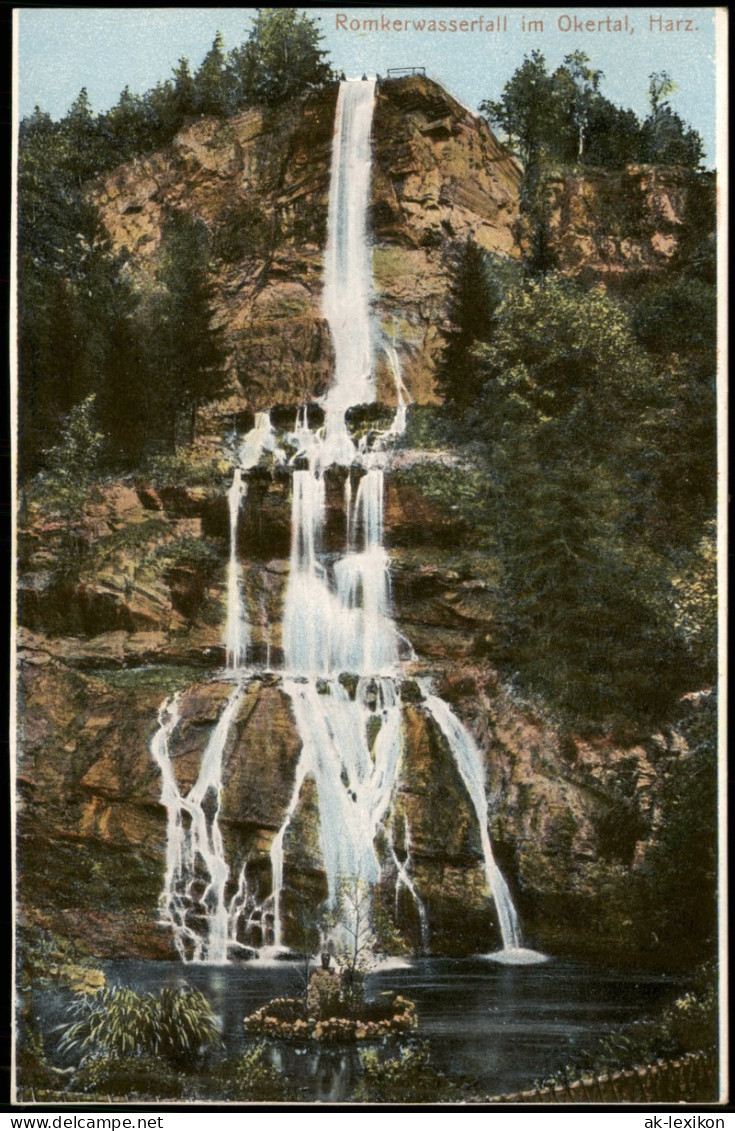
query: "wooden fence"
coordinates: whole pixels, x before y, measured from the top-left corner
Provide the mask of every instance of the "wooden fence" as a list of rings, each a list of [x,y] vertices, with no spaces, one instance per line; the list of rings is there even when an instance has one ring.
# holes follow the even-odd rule
[[[718,1061],[714,1054],[695,1053],[672,1061],[649,1065],[622,1072],[587,1077],[569,1083],[488,1098],[487,1103],[530,1104],[631,1104],[713,1102],[718,1101]]]
[[[544,1105],[597,1104],[713,1103],[718,1101],[718,1060],[714,1054],[697,1053],[688,1055],[676,1060],[637,1068],[623,1072],[587,1077],[567,1084],[478,1099],[482,1104],[537,1104]],[[143,1101],[132,1097],[94,1096],[26,1087],[19,1090],[18,1102],[74,1104],[106,1103],[123,1104]]]

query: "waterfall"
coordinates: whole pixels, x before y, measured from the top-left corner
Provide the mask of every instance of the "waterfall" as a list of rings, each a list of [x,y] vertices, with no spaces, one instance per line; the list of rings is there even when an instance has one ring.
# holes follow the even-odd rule
[[[166,700],[159,711],[159,727],[151,742],[151,752],[160,769],[163,783],[161,800],[167,811],[167,855],[164,891],[161,900],[162,919],[172,928],[177,949],[183,960],[222,963],[226,961],[229,936],[229,921],[225,890],[229,875],[218,818],[222,785],[222,759],[229,732],[240,705],[244,687],[240,682],[231,693],[211,735],[203,755],[198,778],[186,796],[182,796],[177,785],[169,753],[169,741],[179,721],[178,699]]]
[[[374,79],[355,82],[342,82],[339,89],[330,175],[330,188],[323,310],[329,324],[335,355],[335,379],[327,398],[327,427],[342,431],[345,411],[355,405],[375,401],[375,389],[372,362],[370,303],[372,284],[372,255],[367,236],[367,223],[371,170],[370,138],[375,84]]]
[[[341,882],[354,878],[369,886],[380,883],[384,863],[396,869],[396,897],[401,886],[411,895],[418,913],[423,949],[429,948],[428,913],[412,877],[410,834],[405,821],[405,857],[400,861],[395,849],[393,803],[399,785],[404,735],[399,679],[401,659],[416,659],[409,642],[399,634],[392,616],[389,559],[384,543],[384,474],[392,441],[404,432],[409,398],[394,345],[384,345],[396,389],[397,408],[390,428],[354,443],[346,423],[347,409],[375,400],[370,305],[372,278],[367,219],[370,176],[370,142],[374,81],[340,83],[333,145],[323,305],[334,347],[336,375],[325,399],[325,424],[312,431],[304,406],[284,447],[279,447],[268,413],[260,413],[240,445],[228,495],[230,522],[226,630],[227,667],[238,673],[237,682],[208,740],[196,783],[184,798],[178,790],[168,748],[179,721],[179,699],[165,701],[150,749],[163,777],[161,799],[167,811],[168,839],[162,917],[173,929],[176,945],[184,961],[226,962],[228,946],[237,945],[239,921],[250,911],[247,923],[258,924],[266,946],[265,906],[272,907],[274,946],[282,946],[284,869],[287,838],[307,778],[313,781],[318,799],[320,848],[332,910],[337,906]],[[284,666],[281,685],[288,696],[301,744],[290,800],[270,847],[271,893],[261,905],[248,890],[246,861],[242,863],[235,895],[226,903],[229,872],[218,822],[224,749],[246,685],[249,635],[238,552],[239,516],[248,491],[247,476],[265,454],[292,465],[291,550],[282,626]],[[497,909],[505,956],[523,955],[517,917],[508,888],[492,856],[482,758],[471,738],[444,702],[427,691],[424,704],[446,738],[479,823],[488,887]],[[324,552],[327,468],[336,465],[348,468],[344,491],[346,538],[341,552]]]
[[[249,642],[249,629],[243,597],[241,569],[238,557],[238,535],[240,506],[247,494],[247,482],[243,483],[241,470],[239,466],[234,471],[232,483],[228,495],[230,538],[230,550],[227,574],[227,614],[225,634],[226,660],[227,668],[238,671],[245,659]]]
[[[470,734],[442,699],[429,693],[425,700],[427,708],[437,723],[449,746],[461,777],[469,795],[478,821],[487,883],[496,907],[504,950],[518,950],[522,943],[518,917],[507,884],[494,859],[488,829],[488,810],[482,757]]]

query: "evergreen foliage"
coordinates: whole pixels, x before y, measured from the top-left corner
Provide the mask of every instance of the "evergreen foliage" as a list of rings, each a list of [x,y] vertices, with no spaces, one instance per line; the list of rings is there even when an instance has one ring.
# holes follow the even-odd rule
[[[201,402],[214,398],[222,391],[224,383],[224,357],[219,334],[212,326],[213,289],[208,272],[209,241],[206,229],[186,212],[171,215],[164,228],[161,261],[158,276],[163,288],[152,300],[149,311],[150,342],[148,351],[156,372],[155,407],[166,449],[175,451],[181,438],[194,439],[197,411]]]
[[[316,18],[292,8],[259,10],[246,41],[228,53],[219,30],[198,69],[193,72],[188,58],[180,58],[170,77],[141,95],[133,94],[126,85],[117,104],[109,111],[95,115],[86,88],[82,89],[63,119],[56,124],[39,108],[21,123],[21,151],[32,133],[42,131],[55,142],[54,163],[58,163],[60,147],[64,152],[64,171],[76,188],[80,188],[86,181],[135,156],[166,146],[183,126],[201,115],[225,117],[257,104],[272,105],[330,81],[333,76],[325,51],[320,47],[321,35]]]
[[[625,310],[601,290],[587,291],[553,275],[511,287],[496,316],[493,340],[476,351],[486,379],[482,397],[468,415],[476,434],[484,438],[487,503],[495,530],[508,618],[505,663],[521,673],[523,680],[570,716],[606,718],[628,713],[651,719],[664,717],[679,694],[692,684],[692,659],[673,623],[671,588],[675,531],[649,527],[666,474],[664,454],[669,426],[681,416],[681,400],[636,338]],[[702,521],[689,514],[688,523],[696,529]]]
[[[123,258],[113,254],[85,190],[90,180],[113,166],[168,144],[180,128],[201,114],[226,116],[255,103],[285,100],[332,77],[315,19],[294,9],[262,9],[257,15],[246,43],[228,54],[219,31],[197,71],[182,57],[170,78],[140,96],[125,87],[117,104],[107,113],[95,114],[84,87],[59,123],[38,108],[20,123],[18,180],[19,190],[19,467],[24,480],[44,467],[70,412],[93,394],[95,423],[105,438],[99,466],[116,469],[138,466],[149,454],[173,452],[181,440],[194,434],[198,406],[221,391],[223,355],[218,333],[211,326],[212,291],[208,281],[209,239],[201,227],[181,216],[172,217],[166,229],[158,292],[146,297],[132,287]],[[235,210],[216,234],[218,254],[229,263],[245,253],[261,252],[276,237],[271,220],[247,210]]]
[[[487,256],[473,239],[469,238],[456,252],[451,277],[446,315],[449,327],[441,331],[445,341],[436,371],[436,390],[443,398],[445,406],[454,414],[464,413],[475,401],[484,381],[479,361],[474,351],[476,344],[490,341],[495,323],[495,310],[500,300],[499,271],[493,272]]]
[[[505,85],[500,99],[482,101],[480,108],[492,124],[501,128],[524,163],[528,177],[539,163],[578,163],[618,168],[632,161],[697,168],[703,158],[702,138],[673,111],[667,98],[677,88],[666,72],[650,75],[649,89],[650,115],[641,123],[632,111],[616,107],[600,93],[599,87],[604,75],[591,67],[589,58],[579,50],[564,57],[563,64],[550,74],[543,54],[536,49],[524,61]]]

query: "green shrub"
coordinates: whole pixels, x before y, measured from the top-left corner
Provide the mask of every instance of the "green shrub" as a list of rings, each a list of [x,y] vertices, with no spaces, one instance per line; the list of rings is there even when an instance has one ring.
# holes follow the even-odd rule
[[[248,1049],[241,1058],[232,1065],[228,1075],[232,1095],[235,1099],[258,1101],[276,1101],[285,1099],[287,1082],[273,1066],[268,1064],[266,1058],[266,1046],[264,1042],[259,1042]]]
[[[82,1053],[83,1061],[110,1058],[160,1057],[176,1067],[191,1068],[201,1062],[209,1051],[222,1045],[217,1022],[204,995],[185,984],[175,988],[165,987],[158,996],[149,993],[139,994],[127,987],[108,987],[94,994],[78,994],[69,1009],[72,1019],[62,1036],[60,1047],[61,1052],[77,1050]]]
[[[252,198],[231,201],[219,216],[214,237],[213,246],[214,254],[226,264],[236,264],[251,257],[262,257],[273,251],[282,239],[276,215],[270,215]]]
[[[155,564],[161,568],[180,567],[188,567],[200,570],[207,576],[218,569],[222,562],[222,556],[218,544],[209,538],[185,535],[160,544],[143,561],[142,568]]]
[[[381,1060],[378,1051],[371,1049],[360,1052],[362,1075],[355,1092],[355,1099],[364,1102],[434,1102],[446,1096],[453,1086],[448,1079],[431,1064],[428,1041],[414,1041],[402,1047],[397,1057]]]
[[[160,455],[150,460],[145,470],[148,478],[155,487],[202,486],[213,486],[219,483],[223,473],[223,466],[217,461],[195,458],[191,451],[184,449],[172,454]]]
[[[79,1068],[72,1080],[72,1088],[76,1091],[104,1096],[125,1096],[136,1095],[146,1098],[164,1099],[181,1097],[185,1081],[161,1058],[132,1056],[128,1057],[110,1056],[87,1061]]]

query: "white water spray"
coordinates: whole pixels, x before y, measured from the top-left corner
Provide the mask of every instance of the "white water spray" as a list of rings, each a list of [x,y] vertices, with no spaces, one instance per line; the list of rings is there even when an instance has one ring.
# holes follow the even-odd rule
[[[273,948],[282,946],[285,841],[307,776],[315,782],[319,808],[319,839],[331,906],[335,906],[342,879],[353,877],[367,885],[378,884],[385,859],[395,866],[397,889],[404,886],[417,906],[424,950],[428,948],[428,915],[412,878],[409,830],[405,827],[406,856],[400,861],[394,847],[391,808],[398,784],[403,747],[402,709],[397,679],[401,657],[416,658],[409,643],[398,633],[391,614],[389,559],[383,543],[384,472],[389,444],[405,431],[408,397],[395,347],[385,346],[396,389],[397,408],[390,428],[354,444],[344,419],[348,408],[375,400],[370,315],[371,269],[367,227],[370,163],[370,136],[374,83],[364,81],[340,85],[332,161],[328,241],[325,266],[324,308],[335,349],[335,379],[325,402],[325,427],[311,431],[304,406],[288,439],[296,447],[292,485],[292,547],[282,629],[286,675],[284,682],[302,745],[289,804],[271,846],[272,891],[264,905],[257,905],[248,891],[246,860],[242,865],[236,892],[227,907],[224,896],[230,875],[218,822],[223,752],[245,687],[242,674],[207,744],[197,782],[185,798],[179,793],[167,750],[178,721],[178,700],[163,704],[151,749],[162,773],[162,800],[168,812],[167,870],[162,909],[184,960],[224,962],[244,922],[260,926],[263,945],[268,943],[264,906],[273,907]],[[230,516],[226,642],[228,668],[240,672],[246,661],[249,637],[238,551],[238,515],[247,495],[247,473],[269,452],[276,463],[285,461],[267,413],[258,413],[253,428],[242,441],[228,497]],[[498,911],[504,949],[498,955],[522,954],[518,922],[508,888],[492,857],[481,757],[468,734],[442,701],[429,694],[426,704],[448,742],[473,803],[480,827],[487,881]],[[344,490],[347,537],[342,555],[324,554],[322,544],[326,515],[325,471],[334,464],[350,467]],[[380,829],[385,833],[384,861],[375,846]]]
[[[427,694],[425,702],[427,708],[437,723],[449,746],[461,777],[472,802],[479,826],[487,883],[496,907],[504,951],[514,951],[520,949],[522,942],[519,921],[507,884],[495,861],[488,830],[488,812],[483,761],[480,752],[470,734],[444,701],[435,695]]]
[[[367,237],[367,212],[369,199],[371,166],[370,138],[375,84],[374,80],[341,82],[338,96],[330,178],[330,191],[323,308],[329,325],[335,352],[335,380],[327,398],[327,433],[344,431],[344,415],[347,409],[358,404],[373,402],[375,398],[370,319],[370,303],[372,283],[372,254]]]
[[[223,754],[232,723],[239,709],[244,687],[239,683],[230,695],[206,746],[197,780],[186,796],[182,796],[177,785],[169,753],[170,739],[179,721],[178,699],[166,700],[159,711],[159,728],[151,742],[151,751],[162,773],[162,801],[167,811],[167,852],[165,886],[161,901],[162,919],[173,929],[175,945],[184,961],[226,963],[229,937],[228,910],[225,901],[225,889],[229,875],[219,823]]]
[[[234,471],[232,483],[228,493],[229,518],[230,522],[230,550],[227,575],[227,616],[225,633],[226,665],[231,670],[239,670],[245,660],[249,643],[249,629],[242,589],[242,572],[238,557],[238,542],[239,516],[241,504],[247,495],[247,482],[243,482],[241,470],[238,466]]]

